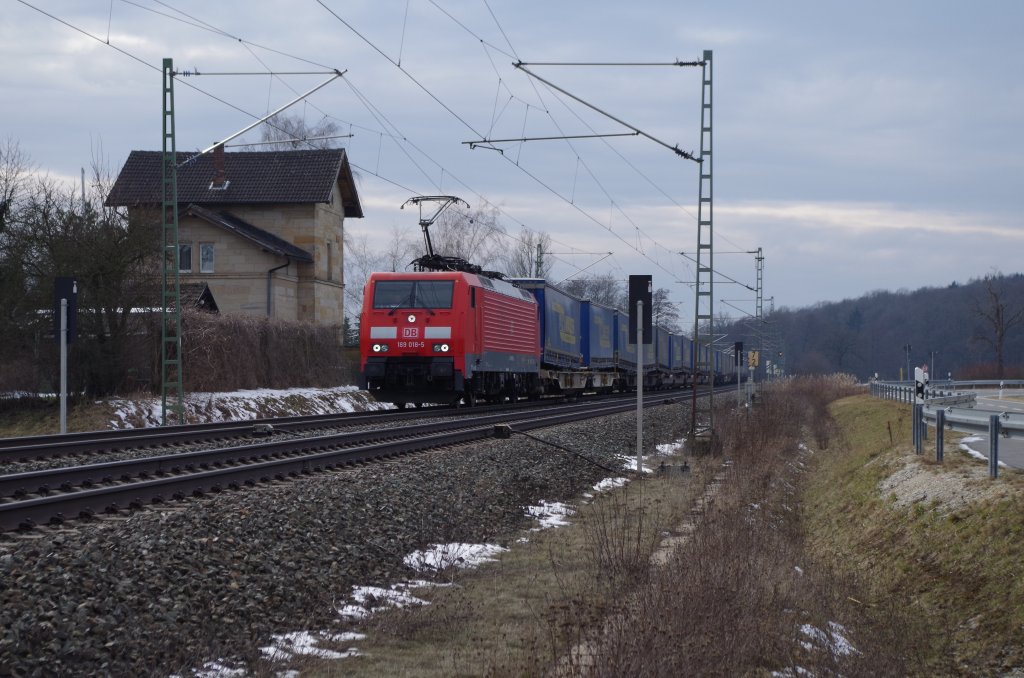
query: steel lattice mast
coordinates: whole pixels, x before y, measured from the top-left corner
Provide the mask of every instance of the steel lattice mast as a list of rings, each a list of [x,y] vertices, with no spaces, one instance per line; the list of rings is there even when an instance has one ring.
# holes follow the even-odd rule
[[[700,164],[696,266],[693,343],[695,380],[692,397],[690,436],[697,436],[697,414],[696,375],[702,372],[708,376],[710,390],[708,397],[709,414],[708,429],[713,435],[714,379],[713,314],[714,310],[713,269],[713,252],[712,93],[712,51],[703,51],[702,74]],[[706,324],[706,341],[702,335],[701,326],[703,320]]]
[[[163,61],[163,98],[162,195],[161,214],[163,247],[162,266],[163,270],[161,304],[161,425],[167,425],[169,408],[175,423],[184,423],[183,410],[183,389],[181,347],[181,313],[177,184],[177,163],[175,137],[173,84],[174,79],[173,60],[166,57]]]

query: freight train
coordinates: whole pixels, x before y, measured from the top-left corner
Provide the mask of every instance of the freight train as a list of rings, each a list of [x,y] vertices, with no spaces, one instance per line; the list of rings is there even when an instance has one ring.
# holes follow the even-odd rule
[[[628,313],[587,300],[578,298],[541,279],[506,279],[462,271],[373,273],[365,286],[360,323],[360,361],[362,385],[379,400],[402,406],[428,403],[465,404],[496,402],[556,394],[572,396],[585,392],[609,393],[637,388],[637,345],[630,342]],[[692,386],[713,379],[720,382],[729,376],[725,355],[704,345],[698,361],[692,340],[656,326],[652,344],[644,346],[642,381],[645,389]],[[695,368],[697,364],[714,366],[700,374]]]

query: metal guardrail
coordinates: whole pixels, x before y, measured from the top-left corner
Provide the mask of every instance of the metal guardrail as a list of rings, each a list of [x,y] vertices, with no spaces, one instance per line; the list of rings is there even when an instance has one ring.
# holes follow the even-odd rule
[[[937,379],[929,381],[929,387],[946,390],[973,390],[978,389],[995,390],[1000,389],[1024,392],[1024,380],[958,380]],[[915,385],[914,381],[878,381],[872,382],[872,386],[876,385],[908,388],[912,389]]]
[[[915,451],[921,455],[929,424],[935,427],[936,448],[936,461],[943,462],[944,432],[946,428],[962,432],[987,435],[989,440],[988,464],[990,478],[997,478],[999,469],[999,438],[1024,439],[1024,414],[975,408],[977,394],[973,392],[946,392],[933,388],[925,389],[924,403],[915,402],[915,387],[904,383],[872,382],[871,387],[872,396],[911,403],[913,407],[912,434]],[[983,386],[1003,390],[1009,388],[1020,388],[1024,383],[1016,381],[955,382],[955,387],[972,387]],[[968,407],[954,407],[954,405],[968,405]]]
[[[922,414],[927,423],[934,426],[939,416],[938,411],[942,409],[945,427],[962,432],[987,435],[990,430],[990,424],[993,416],[998,417],[1000,435],[1005,438],[1024,439],[1024,414],[973,409],[948,407],[934,404],[930,401],[925,403]]]
[[[925,389],[925,399],[927,403],[943,405],[965,405],[973,408],[976,401],[977,394],[973,392],[966,392],[957,390],[961,383],[944,382],[940,384],[933,384]],[[914,385],[903,382],[872,382],[870,386],[872,395],[879,398],[914,404],[915,394]]]
[[[965,389],[996,389],[1017,390],[1024,391],[1024,380],[975,380],[971,381],[956,381],[951,383],[955,384],[956,388]]]

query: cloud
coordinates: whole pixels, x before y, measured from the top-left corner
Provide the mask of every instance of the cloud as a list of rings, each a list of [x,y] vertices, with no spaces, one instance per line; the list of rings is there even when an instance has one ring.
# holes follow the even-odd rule
[[[845,231],[854,235],[867,235],[898,231],[915,231],[921,233],[977,237],[990,236],[1018,241],[1024,240],[1024,230],[1015,224],[997,222],[992,214],[954,213],[912,209],[886,204],[810,202],[792,202],[788,203],[772,203],[720,205],[716,208],[718,219],[727,221],[730,217],[744,221],[768,221],[788,224],[795,227]]]

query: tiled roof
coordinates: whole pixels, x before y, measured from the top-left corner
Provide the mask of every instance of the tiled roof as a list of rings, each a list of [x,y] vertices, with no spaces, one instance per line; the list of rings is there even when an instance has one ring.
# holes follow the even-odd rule
[[[184,282],[180,284],[180,295],[183,307],[191,306],[215,313],[219,313],[219,308],[206,282],[186,283]]]
[[[292,244],[275,235],[257,227],[227,212],[215,212],[196,205],[190,205],[184,213],[203,219],[212,224],[225,229],[253,242],[268,251],[281,256],[285,256],[302,263],[313,263],[313,257],[311,253]]]
[[[319,149],[315,150],[245,152],[224,152],[227,186],[223,189],[210,189],[215,173],[212,153],[196,157],[193,153],[177,152],[177,190],[179,204],[211,205],[267,203],[329,203],[334,187],[339,185],[346,217],[363,217],[362,211],[345,149]],[[158,205],[161,201],[162,175],[162,153],[158,151],[131,151],[105,203],[110,206]]]

